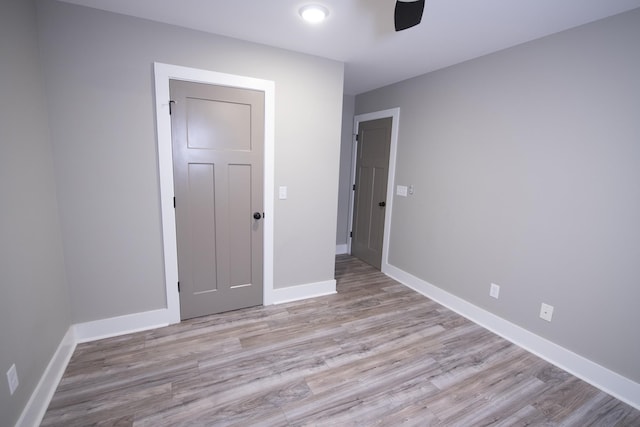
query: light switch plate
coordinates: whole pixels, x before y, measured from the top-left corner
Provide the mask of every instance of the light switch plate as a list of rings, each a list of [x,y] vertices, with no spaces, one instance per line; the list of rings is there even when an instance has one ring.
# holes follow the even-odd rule
[[[407,186],[398,185],[396,193],[398,196],[407,197],[408,191],[408,190]]]
[[[14,363],[6,373],[10,391],[10,394],[13,395],[19,384],[19,382],[16,367]]]
[[[497,299],[499,298],[500,286],[494,283],[492,283],[490,287],[490,296]]]
[[[284,200],[287,199],[287,187],[285,186],[280,186],[279,189],[279,198],[280,200]]]

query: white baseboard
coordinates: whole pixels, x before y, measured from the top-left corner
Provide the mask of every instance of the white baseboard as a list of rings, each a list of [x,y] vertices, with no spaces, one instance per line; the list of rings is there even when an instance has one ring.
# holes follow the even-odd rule
[[[487,329],[594,386],[624,402],[640,410],[640,384],[618,374],[569,350],[508,321],[470,303],[400,269],[389,264],[385,264],[382,271],[392,278]]]
[[[81,343],[142,331],[166,326],[173,322],[169,321],[171,316],[168,309],[160,309],[156,310],[138,313],[77,324],[73,326],[76,342]]]
[[[72,326],[67,331],[50,361],[32,394],[15,426],[18,427],[35,427],[39,426],[44,416],[50,402],[61,379],[75,349],[76,343]]]
[[[273,303],[278,304],[311,298],[328,295],[336,293],[336,280],[330,280],[328,281],[313,283],[276,289],[273,290]]]
[[[348,254],[348,244],[339,244],[337,245],[336,246],[336,255]]]

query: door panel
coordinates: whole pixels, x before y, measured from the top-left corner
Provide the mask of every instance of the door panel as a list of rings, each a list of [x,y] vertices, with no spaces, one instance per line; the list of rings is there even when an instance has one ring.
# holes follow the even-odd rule
[[[383,118],[359,123],[356,168],[356,181],[351,253],[357,257],[379,269],[381,268],[388,174],[392,118]]]
[[[251,275],[252,271],[251,266],[251,247],[252,221],[254,221],[251,215],[245,215],[246,211],[251,213],[251,169],[246,165],[229,165],[229,192],[235,196],[230,197],[229,210],[229,232],[232,237],[229,243],[229,247],[230,263],[229,267],[230,275],[229,283],[231,287],[246,285],[252,282]]]
[[[188,144],[189,148],[200,148],[218,150],[250,150],[251,138],[251,105],[203,99],[188,98],[187,103],[187,120]]]
[[[379,206],[379,203],[384,202],[386,206],[388,171],[388,167],[377,167],[373,169],[373,191],[371,215],[371,224],[369,232],[369,248],[377,253],[382,254],[385,215],[386,207]],[[386,158],[388,159],[388,153]]]
[[[188,260],[189,265],[188,270],[194,293],[203,293],[217,290],[217,280],[210,280],[215,279],[216,263],[217,258],[216,253],[215,208],[215,189],[214,166],[210,164],[188,164],[189,195],[189,200],[191,204],[187,212],[189,216],[188,227],[189,238],[191,243],[191,255]]]
[[[356,202],[354,211],[355,215],[353,225],[353,234],[352,249],[357,249],[364,244],[369,247],[369,234],[371,219],[371,205],[373,198],[373,182],[374,172],[373,168],[362,166],[357,168],[356,187],[355,197]],[[353,254],[357,256],[357,252]]]
[[[263,198],[264,92],[171,80],[170,87],[172,102],[172,136],[176,206],[176,219],[181,317],[185,319],[262,304],[263,294],[262,270],[263,252],[263,221],[253,219],[253,212],[263,212]]]

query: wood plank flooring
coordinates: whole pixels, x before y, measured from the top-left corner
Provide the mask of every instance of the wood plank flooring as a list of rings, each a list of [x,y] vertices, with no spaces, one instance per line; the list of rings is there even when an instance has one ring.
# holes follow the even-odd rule
[[[41,426],[482,426],[560,425],[565,426],[640,426],[640,412],[392,280],[355,258],[340,255],[336,260],[337,295],[274,306],[253,308],[190,320],[174,326],[79,345],[50,404]]]

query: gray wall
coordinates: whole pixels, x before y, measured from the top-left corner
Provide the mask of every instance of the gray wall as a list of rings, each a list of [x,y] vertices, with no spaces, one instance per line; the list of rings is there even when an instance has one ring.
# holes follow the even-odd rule
[[[390,242],[390,263],[443,289],[640,383],[640,309],[640,77],[640,9],[357,96],[356,115],[394,107],[401,107],[396,184],[415,185],[415,196],[395,199]],[[538,317],[541,302],[556,306],[551,324]],[[501,285],[500,300],[491,299],[488,294],[491,281]]]
[[[0,105],[0,282],[0,425],[13,425],[20,414],[70,324],[69,308],[57,204],[53,161],[48,133],[48,124],[38,58],[35,7],[33,1],[19,0],[0,2],[0,97],[3,101]],[[14,362],[16,365],[20,384],[15,394],[10,396],[5,374]]]
[[[40,40],[49,107],[67,271],[74,323],[157,309],[165,306],[152,67],[154,61],[273,80],[276,84],[276,167],[275,185],[288,185],[289,200],[276,201],[275,224],[275,288],[333,280],[335,244],[343,70],[341,63],[138,19],[49,0],[38,2]]]
[[[339,187],[338,208],[338,217],[336,239],[336,245],[347,244],[349,233],[349,215],[351,188],[351,178],[353,135],[353,127],[355,103],[355,96],[351,95],[344,95],[343,99],[342,118],[342,133],[340,153]]]

